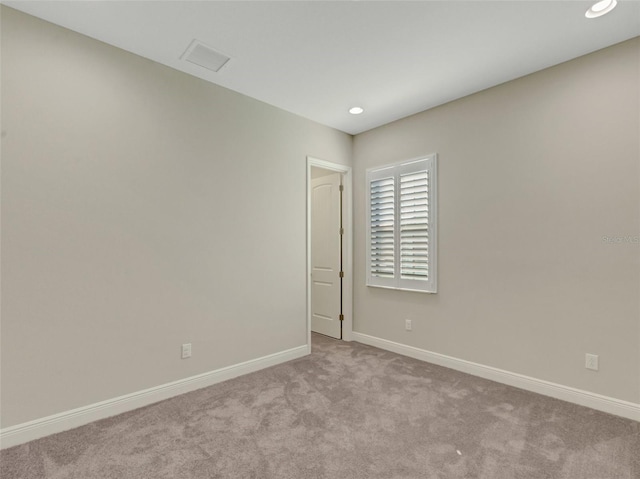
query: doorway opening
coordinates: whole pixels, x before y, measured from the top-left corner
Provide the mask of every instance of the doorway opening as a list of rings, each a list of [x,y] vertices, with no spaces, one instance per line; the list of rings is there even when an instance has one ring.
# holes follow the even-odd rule
[[[307,157],[307,326],[309,351],[311,346],[311,331],[316,332],[338,339],[351,341],[352,325],[352,217],[351,168],[317,159]]]

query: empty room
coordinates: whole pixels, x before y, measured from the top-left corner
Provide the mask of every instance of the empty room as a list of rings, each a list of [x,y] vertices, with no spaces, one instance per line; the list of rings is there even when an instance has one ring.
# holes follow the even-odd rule
[[[1,479],[201,479],[205,478],[314,479],[640,479],[640,2],[632,0],[514,1],[22,1],[2,0],[0,7],[0,128],[1,132],[0,475]]]

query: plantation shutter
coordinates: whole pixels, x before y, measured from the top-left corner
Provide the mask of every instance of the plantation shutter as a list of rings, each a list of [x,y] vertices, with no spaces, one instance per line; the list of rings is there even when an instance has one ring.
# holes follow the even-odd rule
[[[368,195],[367,214],[368,241],[367,248],[367,285],[415,291],[436,292],[436,159],[436,154],[426,158],[373,169],[367,171]]]
[[[370,186],[370,243],[371,257],[370,274],[375,277],[384,278],[394,278],[395,274],[395,228],[395,182],[393,176],[371,181]]]
[[[400,277],[404,279],[427,280],[429,275],[429,230],[428,226],[429,220],[429,206],[428,202],[429,180],[429,173],[426,169],[417,172],[400,175],[400,265]]]

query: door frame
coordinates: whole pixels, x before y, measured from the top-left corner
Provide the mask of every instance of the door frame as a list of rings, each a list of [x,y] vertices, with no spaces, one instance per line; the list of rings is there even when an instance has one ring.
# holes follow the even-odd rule
[[[307,156],[307,177],[306,181],[307,187],[307,233],[306,237],[307,249],[307,296],[306,300],[307,312],[307,342],[308,352],[311,353],[311,192],[311,168],[316,167],[337,172],[342,174],[342,181],[344,186],[342,211],[344,232],[343,241],[343,268],[344,274],[342,296],[342,309],[344,317],[342,328],[342,336],[344,341],[352,341],[353,323],[353,214],[352,210],[353,200],[353,194],[352,167],[330,162],[309,156]]]

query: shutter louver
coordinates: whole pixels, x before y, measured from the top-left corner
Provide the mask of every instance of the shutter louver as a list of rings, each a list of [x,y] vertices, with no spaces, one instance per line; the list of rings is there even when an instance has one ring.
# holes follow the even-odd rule
[[[375,277],[386,278],[394,278],[394,262],[395,254],[394,239],[395,209],[395,192],[394,177],[373,180],[370,184],[370,209],[371,213],[370,222],[370,274]]]
[[[429,280],[430,261],[429,256],[429,208],[429,173],[426,169],[412,173],[401,175],[399,179],[400,207],[399,235],[400,239],[400,278],[409,279],[425,281]]]

